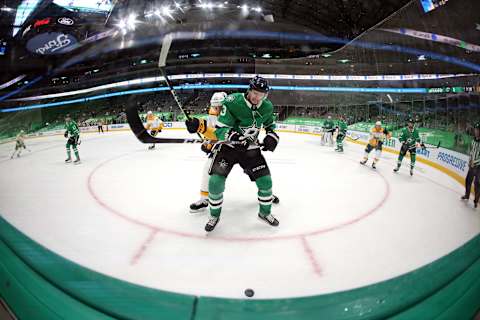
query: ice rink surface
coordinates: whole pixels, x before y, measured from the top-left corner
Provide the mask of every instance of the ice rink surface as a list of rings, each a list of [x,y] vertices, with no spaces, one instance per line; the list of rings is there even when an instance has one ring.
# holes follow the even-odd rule
[[[207,236],[204,229],[209,212],[189,213],[189,204],[199,199],[199,186],[202,168],[206,159],[198,144],[158,144],[155,150],[149,150],[128,131],[101,134],[83,134],[80,149],[82,165],[65,164],[65,138],[58,136],[29,139],[25,142],[31,150],[12,160],[13,143],[0,145],[0,215],[34,240],[60,255],[90,269],[124,280],[146,286],[175,292],[207,296],[242,298],[245,288],[255,289],[255,299],[305,296],[346,290],[375,283],[412,271],[433,261],[456,249],[480,232],[480,210],[459,200],[464,188],[445,174],[418,162],[414,177],[408,174],[409,159],[405,159],[400,174],[393,173],[397,155],[384,152],[376,171],[370,167],[360,165],[364,146],[346,142],[344,155],[334,152],[332,148],[321,146],[317,136],[281,132],[279,148],[273,153],[265,153],[272,173],[274,192],[281,200],[271,211],[281,221],[278,228],[271,227],[257,219],[256,185],[236,166],[227,180],[222,217],[214,232]],[[188,136],[184,131],[163,131],[162,136]]]

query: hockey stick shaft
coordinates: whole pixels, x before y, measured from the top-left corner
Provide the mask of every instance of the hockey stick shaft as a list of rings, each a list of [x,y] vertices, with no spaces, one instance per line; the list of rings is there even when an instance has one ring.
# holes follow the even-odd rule
[[[167,56],[173,39],[171,34],[167,34],[164,38],[162,42],[162,46],[159,57],[159,61],[158,66],[162,75],[164,78],[165,82],[169,88],[169,90],[175,101],[177,105],[188,121],[191,119],[190,115],[186,113],[180,100],[175,90],[168,77],[165,69]],[[203,140],[203,137],[197,132],[198,137]]]

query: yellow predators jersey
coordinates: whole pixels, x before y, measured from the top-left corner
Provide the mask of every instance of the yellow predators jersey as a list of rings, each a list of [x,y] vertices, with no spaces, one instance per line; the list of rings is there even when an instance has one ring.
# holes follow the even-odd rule
[[[380,128],[375,127],[371,129],[369,143],[372,147],[376,147],[377,146],[379,142],[383,142],[391,137],[391,134],[384,128],[380,127]]]
[[[149,130],[157,131],[162,130],[164,126],[163,123],[157,116],[153,115],[149,115],[148,117],[147,115],[147,120],[146,129]]]

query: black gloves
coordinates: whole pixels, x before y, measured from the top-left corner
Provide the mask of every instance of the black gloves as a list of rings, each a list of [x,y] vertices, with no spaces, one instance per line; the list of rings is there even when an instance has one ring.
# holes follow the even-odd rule
[[[271,151],[273,152],[276,148],[279,142],[279,136],[273,131],[269,131],[263,141],[263,146],[262,151]]]

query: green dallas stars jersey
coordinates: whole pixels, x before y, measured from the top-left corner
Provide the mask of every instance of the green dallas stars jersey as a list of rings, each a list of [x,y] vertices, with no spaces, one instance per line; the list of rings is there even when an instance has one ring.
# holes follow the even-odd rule
[[[340,120],[337,122],[337,126],[339,129],[339,133],[344,133],[344,135],[347,131],[348,127],[345,121]]]
[[[420,137],[417,129],[414,128],[411,132],[408,127],[406,127],[402,129],[399,139],[400,142],[406,142],[409,148],[413,148],[417,142],[420,142]]]
[[[65,124],[66,133],[67,131],[68,133],[68,135],[71,136],[75,136],[79,135],[80,131],[78,126],[75,121],[72,120]]]
[[[333,121],[329,119],[328,119],[324,121],[323,126],[324,129],[329,130],[333,129],[335,125]]]
[[[246,129],[251,128],[261,129],[262,127],[268,130],[274,130],[275,128],[273,113],[273,104],[268,99],[264,99],[257,107],[254,111],[250,102],[248,101],[243,93],[235,93],[226,97],[223,102],[223,106],[220,115],[218,116],[215,134],[220,141],[227,140],[230,129],[242,134],[243,134]]]

